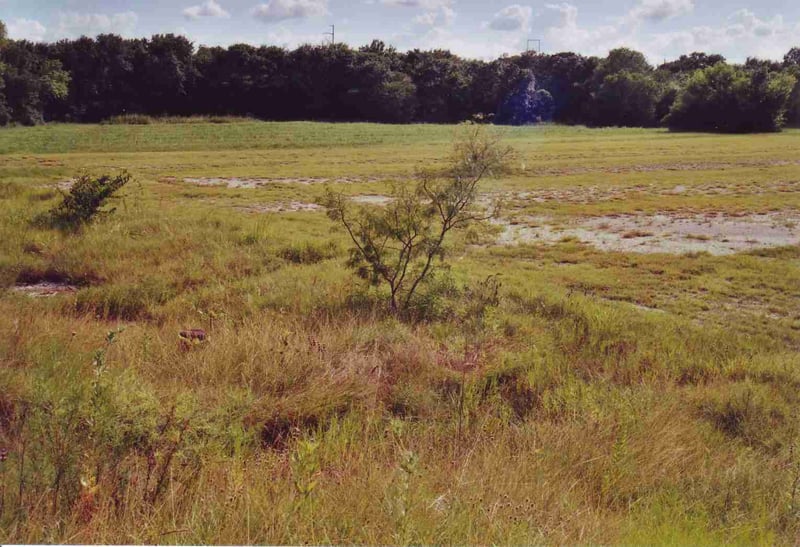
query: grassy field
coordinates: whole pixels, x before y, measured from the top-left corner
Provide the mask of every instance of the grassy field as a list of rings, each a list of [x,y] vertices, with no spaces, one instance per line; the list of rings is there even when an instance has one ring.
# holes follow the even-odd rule
[[[0,542],[141,543],[796,543],[800,534],[800,130],[754,136],[706,135],[649,130],[544,127],[506,130],[504,139],[517,151],[511,173],[482,183],[483,199],[503,198],[502,219],[456,235],[448,248],[448,265],[427,288],[419,321],[400,321],[388,314],[379,292],[367,288],[345,268],[348,240],[314,205],[327,186],[360,199],[379,201],[418,168],[442,165],[449,153],[454,127],[248,122],[231,124],[66,125],[0,130]],[[111,214],[76,234],[32,226],[31,219],[59,202],[61,187],[80,174],[123,170],[134,175]],[[470,295],[483,279],[500,273],[502,299],[479,326],[470,317]],[[184,328],[206,328],[209,341],[186,347],[177,335]],[[56,296],[34,297],[44,281],[62,289]]]

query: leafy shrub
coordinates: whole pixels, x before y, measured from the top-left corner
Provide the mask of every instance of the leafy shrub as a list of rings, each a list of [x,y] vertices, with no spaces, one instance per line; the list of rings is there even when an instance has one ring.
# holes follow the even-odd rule
[[[74,228],[90,223],[97,216],[102,213],[101,209],[108,199],[131,180],[131,176],[124,172],[116,176],[104,175],[98,178],[94,178],[88,175],[82,175],[74,184],[69,193],[65,194],[61,203],[45,214],[37,218],[38,223],[63,229]],[[105,213],[113,212],[113,209]]]
[[[720,63],[705,69],[696,71],[679,94],[665,122],[673,129],[730,132],[740,132],[777,131],[783,126],[790,95],[797,79],[786,73],[777,73],[762,69],[751,71]]]

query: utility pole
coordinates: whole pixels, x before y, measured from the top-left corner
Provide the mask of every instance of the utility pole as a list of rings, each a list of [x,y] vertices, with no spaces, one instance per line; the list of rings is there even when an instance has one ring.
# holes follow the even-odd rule
[[[330,45],[335,45],[335,25],[330,25],[330,29],[332,29],[328,32],[324,33],[325,36],[330,36],[330,41],[331,39]]]
[[[537,53],[541,53],[541,39],[528,39],[527,41],[526,48],[526,52],[530,52],[531,50],[530,44],[532,43],[532,42],[537,44],[537,49],[533,50]]]

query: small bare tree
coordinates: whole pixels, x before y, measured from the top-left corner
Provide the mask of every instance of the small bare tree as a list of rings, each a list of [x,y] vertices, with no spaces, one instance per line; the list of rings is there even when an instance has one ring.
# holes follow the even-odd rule
[[[444,260],[444,243],[451,231],[495,217],[498,211],[496,204],[487,211],[476,206],[478,184],[484,177],[493,175],[506,168],[512,152],[510,148],[502,145],[497,134],[484,126],[470,123],[462,126],[454,144],[450,165],[445,170],[419,172],[415,185],[394,185],[392,193],[392,200],[385,208],[365,206],[354,208],[346,196],[327,189],[322,204],[327,207],[329,218],[343,226],[354,244],[348,265],[374,285],[387,284],[390,293],[389,306],[392,313],[407,310],[416,292],[435,268],[435,260]]]

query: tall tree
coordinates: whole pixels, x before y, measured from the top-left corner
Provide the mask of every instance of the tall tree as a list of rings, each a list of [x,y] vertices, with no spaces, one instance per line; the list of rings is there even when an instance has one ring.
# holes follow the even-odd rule
[[[23,124],[30,125],[41,123],[45,120],[45,108],[48,102],[62,99],[67,96],[70,77],[57,60],[49,59],[32,43],[25,41],[7,41],[0,49],[0,61],[3,84],[2,93],[5,97],[5,123],[12,121]]]
[[[659,88],[653,76],[653,69],[646,60],[643,54],[626,48],[619,48],[611,51],[607,57],[599,62],[592,77],[592,84],[594,89],[587,113],[587,121],[595,125],[606,126],[651,126],[656,124],[656,107],[659,95]]]
[[[170,34],[153,36],[150,40],[142,41],[143,48],[136,47],[136,76],[138,84],[136,90],[141,98],[146,112],[153,114],[163,114],[168,113],[177,114],[190,113],[188,97],[198,75],[194,63],[194,46],[187,38]]]

